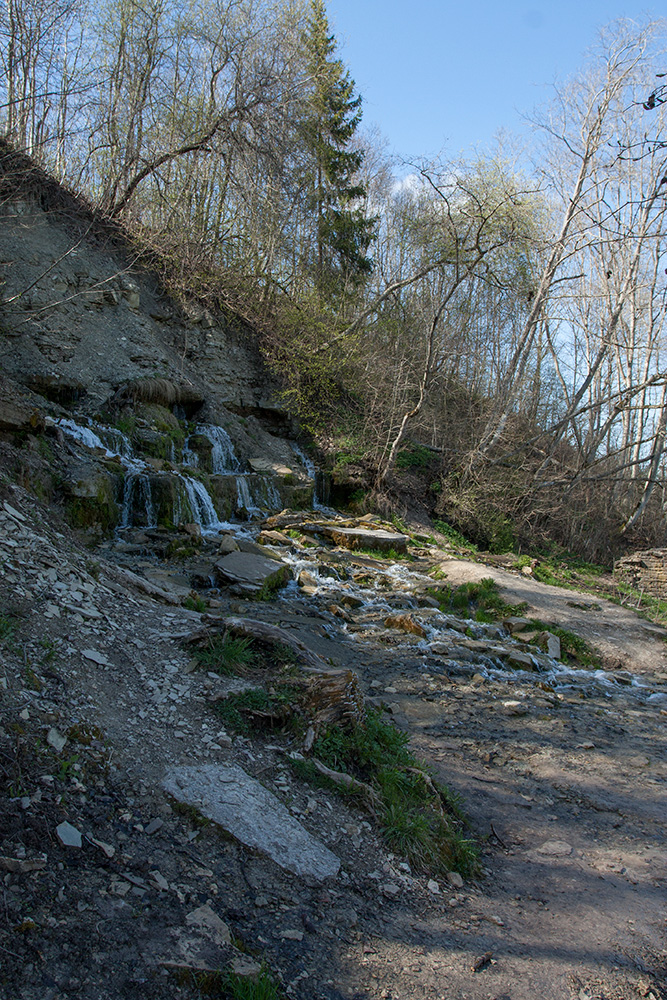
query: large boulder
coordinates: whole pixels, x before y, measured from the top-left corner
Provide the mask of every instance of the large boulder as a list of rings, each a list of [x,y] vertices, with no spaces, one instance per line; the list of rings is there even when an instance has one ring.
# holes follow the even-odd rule
[[[237,584],[247,591],[255,593],[259,596],[268,596],[286,584],[290,578],[291,574],[288,566],[274,558],[247,552],[237,551],[230,553],[215,563],[215,570],[223,582]]]
[[[396,532],[392,532],[382,529],[369,529],[358,527],[340,527],[333,525],[317,526],[316,530],[328,537],[338,545],[352,550],[359,549],[369,549],[381,552],[403,554],[407,553],[408,536]]]

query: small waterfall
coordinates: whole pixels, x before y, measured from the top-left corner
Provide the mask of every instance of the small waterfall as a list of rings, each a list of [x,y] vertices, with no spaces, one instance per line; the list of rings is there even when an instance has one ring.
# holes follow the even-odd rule
[[[89,427],[78,424],[74,421],[67,418],[60,418],[55,422],[65,434],[77,442],[91,449],[100,449],[104,451],[109,458],[117,455],[132,459],[133,451],[131,443],[125,434],[116,428],[111,427],[99,426],[96,433]]]
[[[237,506],[237,511],[244,511],[248,519],[265,514],[269,510],[277,511],[282,509],[282,501],[274,480],[272,476],[256,474],[247,476],[236,476]]]
[[[235,454],[232,442],[227,433],[222,427],[215,425],[202,424],[197,426],[197,431],[208,438],[212,443],[213,447],[211,456],[212,462],[212,470],[214,474],[239,471],[241,466]]]
[[[266,477],[263,485],[267,504],[270,509],[277,510],[282,509],[282,501],[274,481],[271,477]]]
[[[261,510],[257,505],[251,495],[247,479],[242,476],[236,476],[237,496],[237,506],[238,510],[244,510],[249,520],[254,515],[261,514]]]
[[[290,446],[295,456],[303,466],[308,476],[314,480],[316,479],[317,470],[314,461],[302,450],[298,444],[291,442]]]
[[[108,453],[126,458],[132,458],[134,453],[131,442],[125,434],[116,428],[110,427],[100,427],[98,429],[101,440]]]
[[[189,447],[189,438],[187,438],[184,444],[182,454],[182,464],[187,467],[194,468],[199,468],[199,456],[197,452],[192,451]]]
[[[99,436],[88,427],[81,426],[74,421],[67,418],[60,418],[55,422],[63,431],[67,436],[91,449],[98,449],[107,450]]]
[[[298,444],[291,442],[290,446],[294,454],[304,468],[308,476],[312,479],[314,484],[313,505],[313,509],[329,512],[328,506],[330,499],[330,476],[316,466],[315,462],[302,450]]]
[[[179,477],[183,482],[194,521],[203,528],[217,528],[221,523],[210,496],[205,486],[198,480],[184,475]],[[173,523],[179,523],[175,519]],[[178,512],[174,511],[174,516]]]
[[[127,472],[124,482],[121,521],[119,527],[124,528],[130,527],[137,522],[133,515],[137,508],[143,507],[145,519],[145,523],[137,526],[146,527],[157,527],[157,519],[152,496],[150,480],[147,474],[135,472]]]
[[[232,442],[224,428],[216,425],[202,423],[196,425],[194,434],[204,437],[212,444],[211,459],[213,474],[225,474],[231,472],[238,472],[241,468],[241,464],[235,454]],[[199,455],[189,447],[189,438],[185,444],[183,451],[183,464],[192,467],[199,467]]]

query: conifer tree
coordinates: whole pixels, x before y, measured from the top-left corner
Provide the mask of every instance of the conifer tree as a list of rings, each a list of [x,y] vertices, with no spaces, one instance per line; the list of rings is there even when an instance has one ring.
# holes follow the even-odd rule
[[[305,39],[312,85],[306,129],[306,142],[312,163],[309,182],[313,212],[316,218],[316,252],[313,268],[317,291],[326,298],[332,298],[359,286],[372,271],[373,265],[368,253],[375,236],[376,220],[367,217],[360,203],[366,196],[365,188],[354,180],[365,158],[362,150],[349,148],[361,120],[361,96],[354,94],[354,84],[340,59],[336,58],[336,40],[330,32],[324,0],[310,0],[310,14]]]

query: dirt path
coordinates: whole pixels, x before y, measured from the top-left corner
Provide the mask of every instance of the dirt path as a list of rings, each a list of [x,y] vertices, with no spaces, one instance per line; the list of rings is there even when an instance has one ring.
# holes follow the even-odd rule
[[[446,576],[446,582],[455,587],[465,583],[491,577],[496,581],[504,599],[513,604],[525,602],[529,607],[525,615],[555,623],[574,632],[582,637],[598,650],[609,669],[619,668],[663,679],[667,679],[667,630],[643,620],[630,609],[591,595],[542,583],[532,578],[491,566],[455,559],[442,562],[440,567]]]
[[[446,890],[435,913],[404,905],[387,922],[371,956],[363,954],[356,975],[369,968],[389,993],[375,992],[374,982],[361,975],[368,995],[456,1000],[617,1000],[664,995],[667,955],[665,890],[667,886],[667,784],[665,662],[664,630],[649,624],[624,607],[481,565],[454,560],[442,564],[452,585],[493,575],[509,603],[527,602],[530,614],[576,631],[600,651],[607,668],[640,674],[644,687],[612,685],[587,692],[574,688],[555,699],[527,674],[508,679],[432,674],[416,650],[384,648],[363,632],[356,642],[319,636],[305,620],[299,632],[304,640],[359,670],[365,682],[389,691],[396,721],[411,733],[413,745],[449,786],[460,792],[484,847],[486,878],[458,893]],[[492,957],[478,972],[471,971],[485,954]]]

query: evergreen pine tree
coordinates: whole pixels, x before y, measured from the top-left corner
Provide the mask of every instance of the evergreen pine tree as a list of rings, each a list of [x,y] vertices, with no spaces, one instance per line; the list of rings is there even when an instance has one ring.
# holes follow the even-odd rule
[[[361,150],[350,149],[349,145],[361,121],[361,96],[354,95],[354,84],[340,59],[335,58],[336,42],[330,31],[324,0],[311,0],[306,42],[312,85],[309,116],[306,127],[306,140],[313,162],[310,184],[313,210],[316,216],[316,256],[314,262],[315,285],[322,296],[330,298],[360,285],[374,268],[368,251],[375,237],[376,220],[367,217],[359,203],[366,195],[365,187],[353,180],[363,162],[364,156]]]

